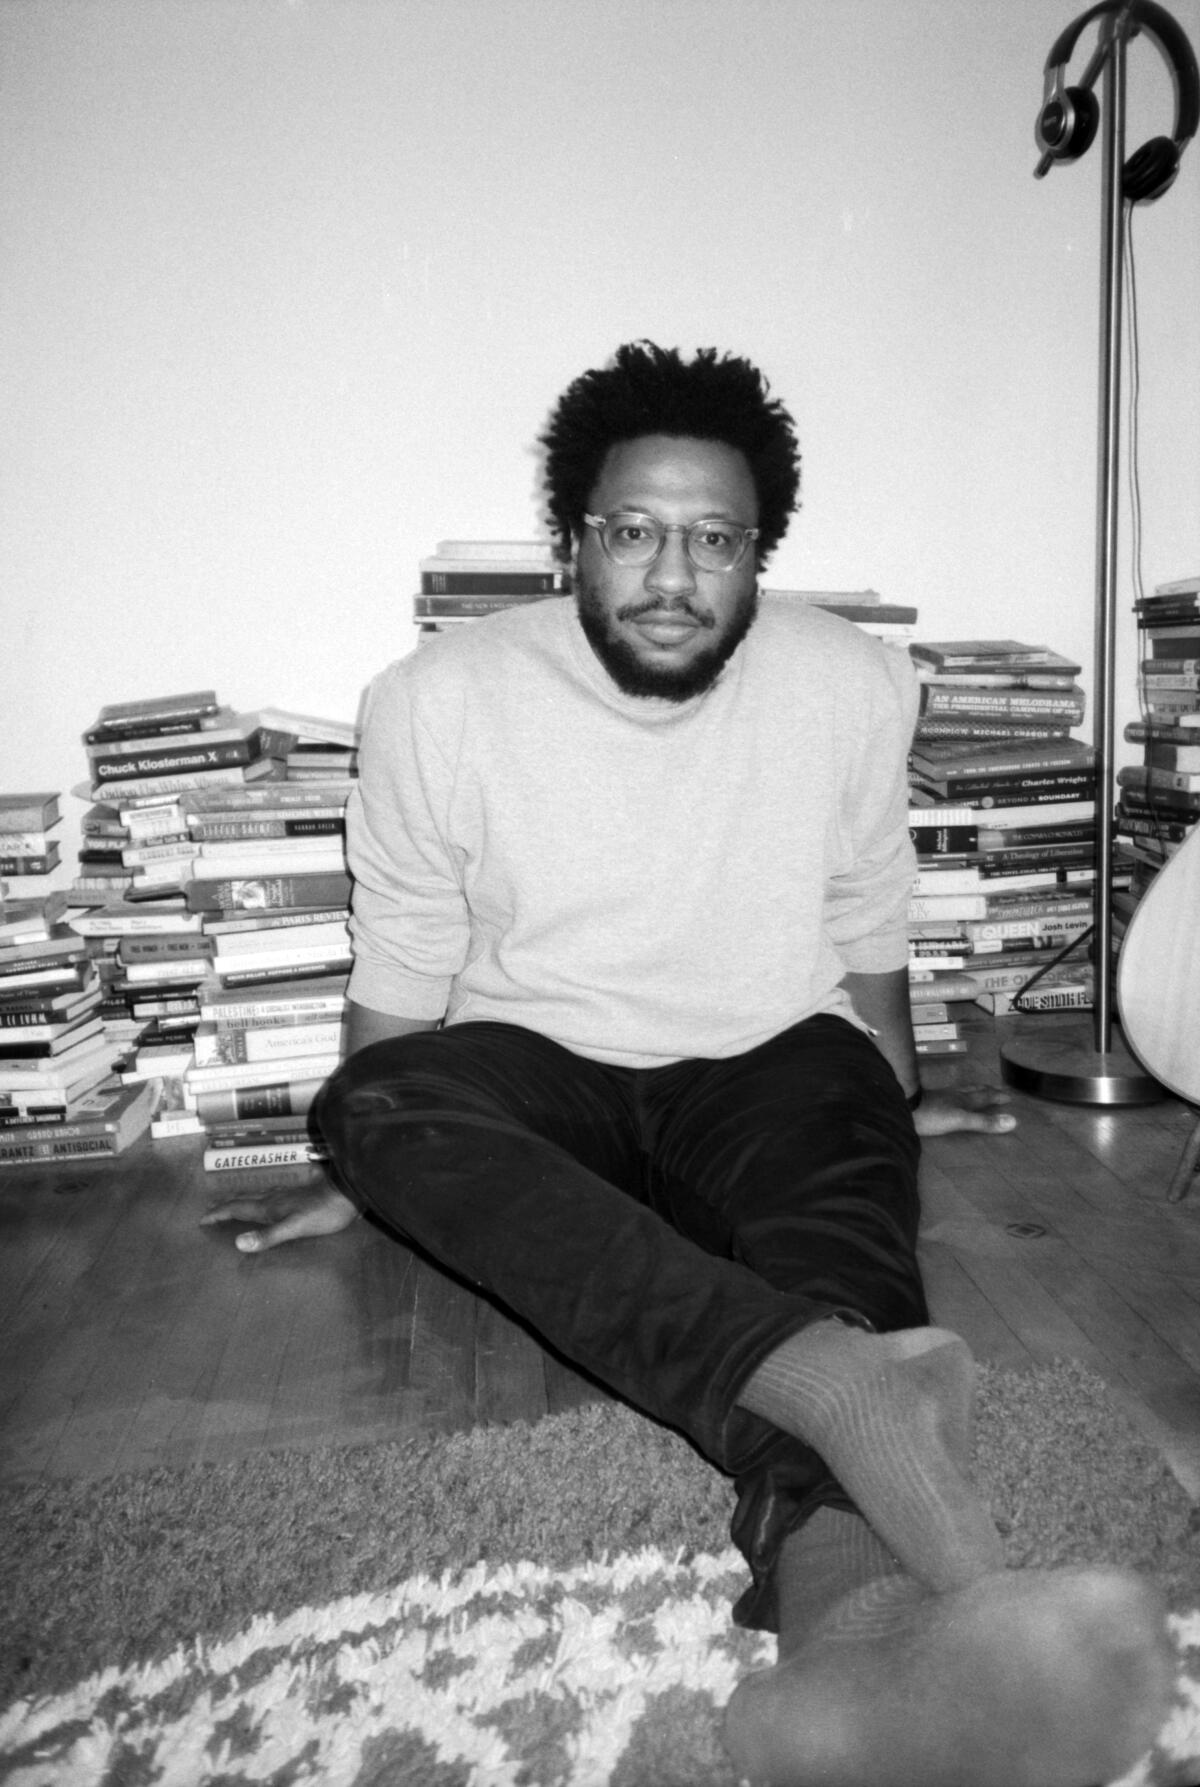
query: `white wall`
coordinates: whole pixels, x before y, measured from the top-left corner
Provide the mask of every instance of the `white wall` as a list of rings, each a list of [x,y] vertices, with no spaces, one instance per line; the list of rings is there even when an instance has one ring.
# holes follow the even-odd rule
[[[1100,151],[1035,183],[1033,129],[1048,48],[1076,13],[1070,0],[425,0],[5,0],[0,7],[0,522],[0,787],[71,787],[85,769],[79,736],[101,703],[212,684],[224,700],[350,717],[372,671],[410,648],[415,561],[442,535],[525,536],[539,527],[535,438],[564,382],[632,336],[733,348],[757,358],[798,417],[805,451],[804,508],[771,568],[771,584],[875,588],[920,607],[923,634],[1033,636],[1092,662]],[[1171,194],[1135,214],[1142,356],[1143,571],[1147,585],[1200,568],[1200,145],[1193,144]],[[1130,50],[1130,145],[1170,125],[1170,84],[1152,44]],[[1124,527],[1120,589],[1122,715],[1134,709],[1129,526]],[[1171,10],[1200,48],[1200,0],[1172,0]]]

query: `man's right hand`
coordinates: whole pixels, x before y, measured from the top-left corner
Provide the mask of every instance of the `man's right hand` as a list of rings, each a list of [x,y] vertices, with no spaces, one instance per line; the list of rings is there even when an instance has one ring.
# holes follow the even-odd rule
[[[358,1213],[354,1204],[335,1189],[323,1172],[299,1183],[281,1184],[229,1198],[208,1211],[200,1220],[203,1227],[238,1221],[260,1225],[237,1234],[234,1245],[243,1252],[260,1253],[288,1241],[333,1234],[351,1225]]]

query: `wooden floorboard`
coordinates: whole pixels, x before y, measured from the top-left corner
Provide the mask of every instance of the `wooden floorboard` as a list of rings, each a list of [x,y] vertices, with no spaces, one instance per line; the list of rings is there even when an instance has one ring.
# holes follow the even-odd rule
[[[0,1474],[9,1478],[90,1475],[245,1456],[260,1449],[393,1440],[414,1432],[543,1417],[604,1395],[502,1312],[367,1221],[333,1237],[256,1256],[239,1254],[228,1231],[199,1227],[200,1213],[225,1190],[201,1170],[198,1143],[140,1144],[119,1162],[12,1170],[0,1175]],[[1168,1205],[1164,1192],[1196,1116],[1178,1101],[1127,1110],[1096,1110],[1013,1095],[1020,1127],[1008,1137],[948,1136],[924,1144],[921,1259],[934,1318],[964,1334],[981,1360],[1013,1370],[1062,1356],[1094,1367],[1200,1500],[1200,1196]],[[997,1031],[980,1019],[967,1062],[926,1064],[928,1077],[998,1080]]]

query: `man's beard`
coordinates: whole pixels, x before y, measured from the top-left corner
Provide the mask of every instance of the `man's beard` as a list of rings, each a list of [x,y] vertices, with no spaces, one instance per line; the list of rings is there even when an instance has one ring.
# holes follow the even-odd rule
[[[579,581],[575,594],[580,623],[597,658],[622,692],[635,697],[661,698],[682,704],[709,689],[753,625],[758,613],[759,595],[757,583],[750,588],[729,617],[724,631],[717,635],[714,619],[686,600],[668,603],[652,599],[624,606],[612,621],[591,585]],[[640,657],[616,629],[616,622],[647,613],[678,612],[713,630],[714,636],[687,664],[677,669]]]

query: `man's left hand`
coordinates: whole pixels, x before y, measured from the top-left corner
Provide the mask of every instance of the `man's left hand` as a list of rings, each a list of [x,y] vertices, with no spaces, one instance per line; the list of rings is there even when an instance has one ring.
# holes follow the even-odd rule
[[[1010,1094],[986,1084],[938,1090],[926,1090],[920,1104],[913,1115],[915,1127],[919,1136],[936,1136],[961,1131],[973,1131],[991,1134],[1002,1134],[1012,1130],[1018,1121],[1015,1115],[1001,1108],[1010,1102]]]

